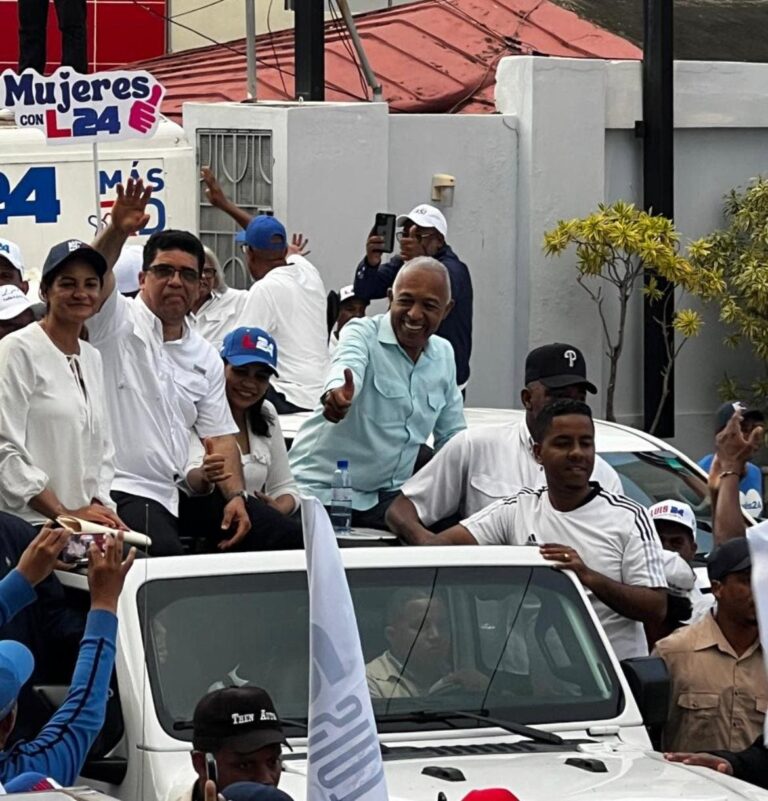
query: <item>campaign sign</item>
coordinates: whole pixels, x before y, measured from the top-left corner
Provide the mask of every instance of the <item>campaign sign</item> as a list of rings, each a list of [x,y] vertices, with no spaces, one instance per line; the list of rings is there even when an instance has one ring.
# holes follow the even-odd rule
[[[29,68],[20,75],[8,69],[0,74],[0,107],[13,110],[17,126],[25,128],[37,128],[43,132],[49,144],[60,145],[115,141],[134,138],[149,138],[154,134],[160,118],[159,108],[164,94],[164,87],[147,71],[125,71],[103,72],[84,75],[73,72],[69,67],[61,67],[49,76],[42,76]]]

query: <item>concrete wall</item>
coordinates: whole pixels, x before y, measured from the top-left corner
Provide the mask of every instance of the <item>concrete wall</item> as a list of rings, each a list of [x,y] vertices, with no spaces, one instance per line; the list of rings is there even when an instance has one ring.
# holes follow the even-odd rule
[[[628,200],[642,202],[642,145],[634,136],[634,123],[642,117],[641,64],[522,57],[503,59],[498,68],[497,107],[500,112],[518,114],[521,134],[520,191],[519,241],[521,284],[526,281],[530,318],[517,334],[517,350],[563,336],[583,348],[590,364],[600,365],[596,383],[603,389],[608,378],[608,363],[593,307],[574,279],[573,259],[566,255],[552,262],[540,250],[543,233],[559,219],[583,215],[602,201]],[[723,224],[722,199],[728,190],[765,171],[768,161],[767,65],[691,62],[675,64],[675,220],[685,242],[706,234]],[[726,372],[748,382],[758,366],[746,347],[733,352],[722,344],[724,330],[717,321],[716,309],[705,309],[706,325],[701,337],[688,343],[678,364],[676,396],[677,444],[695,456],[707,451],[711,445],[713,411],[718,403],[716,386]],[[642,366],[641,298],[634,301],[628,327],[628,344],[620,367],[617,411],[620,421],[638,425],[642,419]]]

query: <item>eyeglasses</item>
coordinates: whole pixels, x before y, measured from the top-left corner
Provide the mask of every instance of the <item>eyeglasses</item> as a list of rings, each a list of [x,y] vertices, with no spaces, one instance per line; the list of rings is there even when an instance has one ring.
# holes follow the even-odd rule
[[[396,238],[398,242],[402,242],[403,238],[413,239],[420,244],[433,236],[433,232],[419,233],[414,233],[402,231],[396,232]]]
[[[207,267],[202,269],[202,277],[209,279],[215,277],[216,273],[216,268]]]
[[[200,280],[200,273],[195,269],[186,267],[182,268],[177,268],[170,265],[162,264],[148,266],[145,270],[153,273],[158,280],[170,280],[176,273],[184,283],[191,284],[199,284]]]

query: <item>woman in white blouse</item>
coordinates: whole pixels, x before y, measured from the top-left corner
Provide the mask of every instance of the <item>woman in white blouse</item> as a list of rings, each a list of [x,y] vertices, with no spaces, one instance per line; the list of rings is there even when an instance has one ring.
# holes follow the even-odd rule
[[[73,240],[52,247],[43,268],[39,292],[47,307],[43,319],[5,337],[0,342],[0,508],[37,526],[61,515],[71,515],[107,526],[122,526],[109,495],[114,472],[113,453],[103,385],[101,357],[97,350],[80,338],[86,320],[96,312],[107,264],[102,256],[87,244]]]
[[[232,414],[239,429],[237,439],[241,452],[247,498],[246,503],[253,528],[239,546],[243,550],[303,548],[301,525],[295,514],[299,505],[299,494],[289,466],[285,442],[275,408],[265,397],[272,376],[277,374],[277,345],[271,335],[262,329],[241,327],[232,331],[224,338],[221,355],[225,362],[226,393]],[[204,444],[194,435],[190,442],[190,458],[187,473],[187,483],[193,492],[207,497],[182,499],[181,528],[184,533],[192,527],[211,530],[209,521],[221,520],[220,504],[224,503],[218,491],[214,492],[215,482],[227,478],[222,472],[225,459],[212,451],[208,441]]]

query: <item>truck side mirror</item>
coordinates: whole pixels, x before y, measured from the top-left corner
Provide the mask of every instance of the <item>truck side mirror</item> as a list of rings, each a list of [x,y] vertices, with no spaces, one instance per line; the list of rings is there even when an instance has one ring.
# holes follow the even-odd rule
[[[640,711],[643,719],[644,725],[648,727],[659,726],[666,722],[668,713],[670,685],[669,676],[666,665],[660,657],[633,657],[621,661],[621,666]]]

